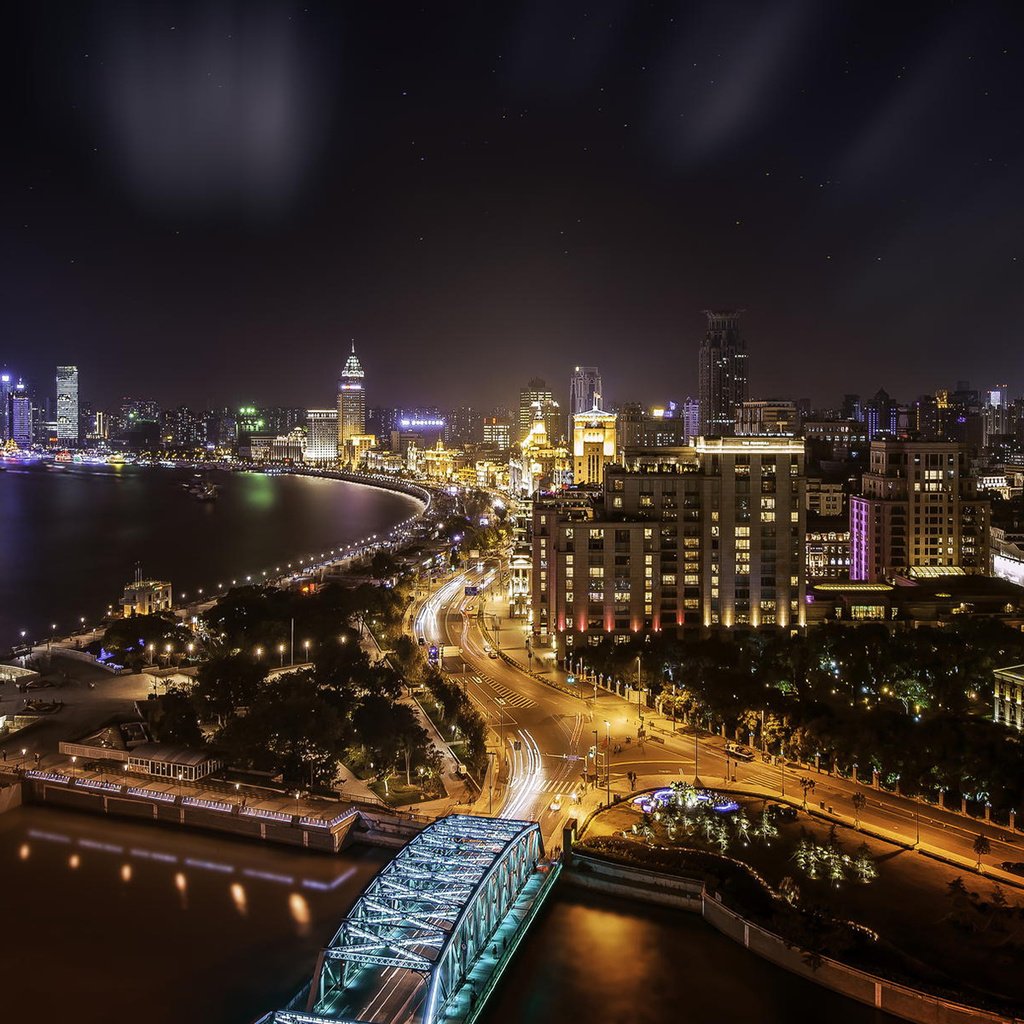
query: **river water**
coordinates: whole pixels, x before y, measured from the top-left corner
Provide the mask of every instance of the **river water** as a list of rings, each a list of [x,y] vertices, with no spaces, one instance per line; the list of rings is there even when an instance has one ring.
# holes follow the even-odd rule
[[[340,481],[298,476],[216,472],[209,477],[219,486],[219,500],[208,504],[196,500],[181,486],[192,479],[193,471],[154,467],[10,465],[0,475],[0,651],[17,642],[23,629],[29,638],[44,639],[56,622],[58,635],[72,633],[82,616],[93,625],[112,603],[115,607],[138,562],[146,576],[171,580],[175,594],[212,590],[251,574],[255,580],[274,567],[382,532],[415,512],[420,503],[404,495]]]
[[[0,815],[0,900],[5,953],[0,959],[0,981],[6,1020],[73,1020],[78,1024],[177,1024],[245,1024],[285,1002],[312,973],[318,952],[373,874],[388,860],[386,852],[359,847],[331,856],[31,806]],[[617,1024],[729,1024],[733,1022],[863,1024],[891,1020],[759,961],[691,915],[588,896],[564,887],[540,917],[495,994],[485,1017],[487,1024],[561,1024],[578,1019]]]

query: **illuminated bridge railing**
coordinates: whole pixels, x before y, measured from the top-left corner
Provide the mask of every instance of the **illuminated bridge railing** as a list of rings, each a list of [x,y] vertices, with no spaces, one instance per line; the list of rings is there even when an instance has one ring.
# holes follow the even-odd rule
[[[531,880],[535,880],[543,849],[539,826],[534,822],[455,815],[437,821],[415,836],[372,881],[322,953],[303,1006],[275,1012],[263,1020],[280,1024],[321,1024],[325,1021],[374,1022],[435,1024],[442,1020],[475,964]]]

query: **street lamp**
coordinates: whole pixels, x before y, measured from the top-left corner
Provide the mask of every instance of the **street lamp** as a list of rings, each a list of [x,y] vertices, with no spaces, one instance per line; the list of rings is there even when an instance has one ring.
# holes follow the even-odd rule
[[[306,661],[310,660],[308,654],[310,645],[310,641],[308,639],[303,642],[304,652],[304,660]]]
[[[283,667],[283,657],[285,649],[285,644],[281,642],[278,646],[278,651],[280,659],[280,667]]]
[[[610,792],[610,758],[611,754],[610,735],[610,721],[605,720],[606,732],[606,755],[605,759],[606,777],[606,806],[611,807]]]
[[[639,732],[643,731],[643,715],[641,703],[642,695],[641,659],[639,654],[637,656],[637,681],[638,703]]]

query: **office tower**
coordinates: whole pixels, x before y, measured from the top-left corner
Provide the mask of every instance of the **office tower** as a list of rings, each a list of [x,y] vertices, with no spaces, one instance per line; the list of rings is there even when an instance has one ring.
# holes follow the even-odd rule
[[[868,438],[872,440],[881,435],[893,437],[897,435],[899,428],[899,408],[897,404],[884,389],[880,389],[864,406],[863,412],[866,425]]]
[[[573,415],[573,480],[576,485],[598,486],[602,484],[606,466],[614,462],[617,454],[616,424],[617,416],[612,413],[606,413],[594,407],[589,410]]]
[[[861,421],[863,418],[863,410],[860,395],[851,393],[843,395],[842,412],[842,419]]]
[[[700,349],[699,364],[700,433],[706,436],[731,435],[734,431],[735,407],[749,399],[749,389],[746,345],[740,335],[739,320],[742,310],[706,310],[707,330]]]
[[[552,391],[541,378],[532,378],[526,386],[520,390],[519,401],[518,428],[518,442],[524,441],[532,430],[538,407],[550,408],[550,404],[554,401]],[[548,429],[548,438],[551,442],[558,440],[558,432]]]
[[[691,444],[700,435],[700,402],[698,398],[687,396],[684,400],[682,406],[682,413],[684,441]]]
[[[570,434],[573,428],[573,418],[578,414],[587,412],[593,409],[603,409],[603,388],[600,373],[597,367],[576,366],[570,380],[568,422]]]
[[[804,622],[805,499],[804,444],[797,438],[711,438],[672,452],[648,452],[623,466],[606,466],[601,498],[576,491],[534,501],[531,580],[535,636],[539,643],[555,641],[560,656],[584,650],[608,636],[622,643],[636,635],[713,626],[797,626]]]
[[[482,422],[483,442],[486,446],[503,450],[512,447],[512,430],[511,419],[507,412],[500,410],[495,410],[492,414],[484,417]]]
[[[994,389],[984,393],[985,403],[982,409],[983,444],[988,446],[990,438],[1010,434],[1010,412],[1006,385],[999,385]]]
[[[23,382],[19,381],[10,395],[9,410],[9,420],[10,430],[9,439],[14,441],[20,447],[27,447],[33,443],[33,428],[32,401]]]
[[[967,446],[950,442],[900,441],[881,440],[871,442],[869,469],[862,477],[861,494],[850,498],[851,579],[874,582],[895,576],[935,576],[952,572],[987,573],[989,560],[989,502],[978,497],[977,482],[971,475]]]
[[[307,434],[306,450],[304,455],[305,461],[315,463],[332,463],[338,460],[338,410],[334,409],[311,409],[306,412]]]
[[[356,355],[353,342],[351,352],[343,368],[338,383],[337,406],[337,445],[339,457],[343,459],[346,449],[346,443],[350,437],[366,435],[366,398],[364,384],[364,372]]]
[[[79,372],[77,366],[58,366],[56,373],[57,415],[57,437],[59,442],[77,444],[79,437]]]
[[[11,400],[15,387],[13,377],[7,370],[0,372],[0,444],[12,438],[11,411]]]

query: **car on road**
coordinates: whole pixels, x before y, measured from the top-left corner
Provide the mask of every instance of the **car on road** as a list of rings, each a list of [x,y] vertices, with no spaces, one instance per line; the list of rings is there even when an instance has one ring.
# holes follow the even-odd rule
[[[484,650],[487,656],[492,659],[498,657],[497,653],[493,647],[489,644],[484,644]]]
[[[728,742],[725,747],[726,753],[733,758],[739,761],[753,761],[755,756],[754,752],[751,748],[732,742]]]
[[[418,639],[418,646],[426,646],[427,642],[425,636],[420,635]]]
[[[999,865],[1001,870],[1016,874],[1024,875],[1024,862],[1016,862],[1004,861]]]
[[[561,796],[559,795],[554,798],[554,799],[549,806],[550,811],[557,812],[561,810]]]
[[[798,815],[797,809],[789,805],[778,804],[774,804],[769,806],[768,810],[773,817],[782,821],[793,821],[797,819]]]

